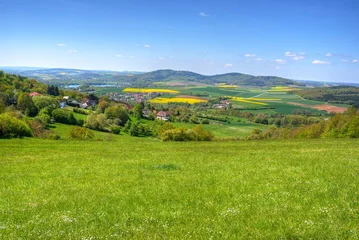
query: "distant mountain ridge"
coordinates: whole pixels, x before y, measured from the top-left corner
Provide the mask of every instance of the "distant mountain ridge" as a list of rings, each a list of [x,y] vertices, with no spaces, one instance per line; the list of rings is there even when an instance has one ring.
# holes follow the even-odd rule
[[[42,68],[25,70],[27,68],[22,67],[20,68],[4,68],[4,70],[12,73],[19,74],[37,79],[40,81],[59,85],[78,82],[79,84],[96,82],[97,83],[127,83],[133,85],[148,85],[157,82],[166,82],[175,81],[184,82],[189,81],[212,85],[214,84],[223,83],[246,86],[255,86],[264,87],[294,85],[303,85],[299,82],[284,78],[273,76],[256,76],[239,73],[230,73],[211,75],[210,76],[188,71],[179,71],[168,69],[159,70],[143,73],[135,71],[125,71],[93,70],[70,69],[60,68]]]
[[[300,85],[300,83],[289,79],[273,76],[255,76],[246,74],[238,73],[230,73],[213,75],[209,76],[196,73],[188,71],[178,71],[167,69],[163,70],[158,70],[133,76],[131,77],[139,83],[159,82],[178,81],[191,81],[209,84],[225,83],[230,84],[242,85],[249,86],[267,86],[290,85]]]

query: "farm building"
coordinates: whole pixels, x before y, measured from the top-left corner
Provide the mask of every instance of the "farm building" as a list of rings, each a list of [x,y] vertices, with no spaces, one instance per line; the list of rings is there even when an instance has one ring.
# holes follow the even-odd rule
[[[160,120],[166,121],[169,120],[169,116],[168,116],[167,112],[163,111],[159,111],[156,115],[156,118]]]

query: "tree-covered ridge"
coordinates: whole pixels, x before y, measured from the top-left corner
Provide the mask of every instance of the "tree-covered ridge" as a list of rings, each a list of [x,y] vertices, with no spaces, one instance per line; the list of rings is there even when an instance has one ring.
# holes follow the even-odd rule
[[[132,76],[130,77],[138,83],[150,83],[154,82],[181,81],[193,81],[208,84],[213,84],[224,83],[237,85],[252,86],[267,86],[290,85],[299,84],[299,83],[288,79],[272,76],[255,76],[239,73],[234,73],[220,74],[211,76],[207,76],[187,71],[161,70],[151,72]]]
[[[31,70],[32,69],[19,72],[13,72],[37,79],[42,82],[48,84],[54,84],[58,86],[65,86],[69,84],[110,84],[128,86],[129,84],[133,86],[147,86],[150,84],[157,82],[164,82],[175,81],[184,82],[188,81],[212,85],[214,84],[223,83],[246,86],[264,86],[264,87],[292,85],[300,85],[300,83],[288,79],[272,76],[255,76],[239,73],[232,73],[220,74],[209,76],[187,71],[177,71],[169,69],[159,70],[145,73],[131,72],[102,71],[69,69],[43,69]]]
[[[332,103],[343,104],[347,104],[352,105],[356,107],[359,107],[359,87],[347,86],[337,86],[335,87],[326,87],[320,88],[306,89],[299,91],[298,94],[304,98],[311,100],[323,101]]]

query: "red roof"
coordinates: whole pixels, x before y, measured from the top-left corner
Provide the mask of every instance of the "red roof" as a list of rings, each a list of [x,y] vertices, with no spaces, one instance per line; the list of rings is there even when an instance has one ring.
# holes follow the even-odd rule
[[[29,94],[30,97],[37,96],[37,95],[41,95],[41,94],[37,92],[33,92]]]
[[[157,113],[156,116],[162,117],[166,117],[167,115],[168,114],[164,111],[161,111]]]

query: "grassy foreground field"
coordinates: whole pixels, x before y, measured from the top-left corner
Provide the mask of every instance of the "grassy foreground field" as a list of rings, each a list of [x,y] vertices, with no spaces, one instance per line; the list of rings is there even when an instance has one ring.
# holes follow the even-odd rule
[[[308,140],[274,141],[222,142],[162,142],[153,139],[133,138],[118,138],[117,142],[95,141],[78,141],[26,139],[0,140],[0,239],[7,239],[51,239],[191,239],[237,239],[241,238],[272,239],[284,238],[293,239],[359,239],[359,163],[358,140]]]

